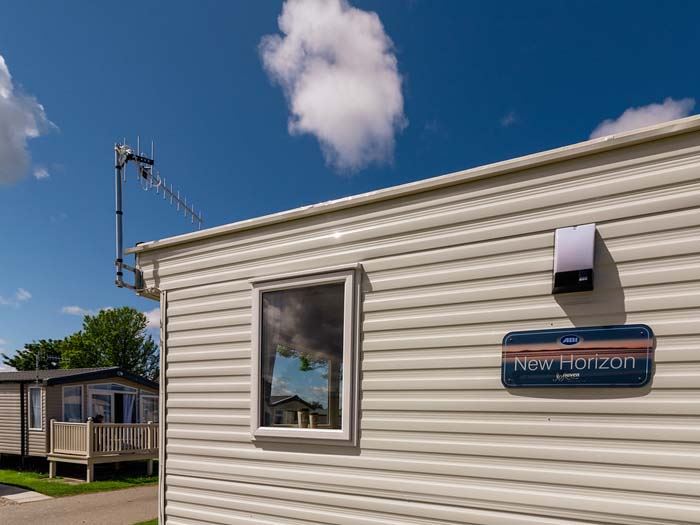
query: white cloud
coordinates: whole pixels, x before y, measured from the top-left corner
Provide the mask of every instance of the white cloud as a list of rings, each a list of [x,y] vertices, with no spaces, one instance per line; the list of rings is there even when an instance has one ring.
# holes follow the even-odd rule
[[[147,327],[148,328],[156,329],[160,328],[160,324],[161,316],[159,306],[149,311],[143,312],[146,317],[148,322]]]
[[[28,140],[35,138],[46,132],[52,125],[46,116],[43,106],[33,97],[19,92],[14,86],[11,75],[2,55],[0,55],[0,184],[13,182],[20,179],[27,173],[30,162],[30,158],[27,146]]]
[[[510,126],[514,124],[517,120],[517,117],[514,111],[510,111],[510,112],[503,116],[500,121],[501,126],[505,128]]]
[[[17,370],[13,367],[5,365],[1,363],[0,364],[0,372],[10,372],[15,371]]]
[[[32,296],[30,292],[23,288],[18,288],[18,289],[15,294],[15,297],[17,301],[22,302],[28,301]]]
[[[0,345],[5,345],[7,344],[7,340],[0,338]]]
[[[352,7],[344,0],[287,0],[278,19],[281,34],[267,35],[261,40],[260,50],[264,66],[271,78],[282,86],[287,97],[290,113],[288,128],[291,134],[313,134],[319,141],[327,163],[341,170],[356,170],[371,163],[392,161],[395,134],[408,124],[403,111],[402,79],[399,73],[392,42],[387,35],[377,14]]]
[[[33,176],[38,180],[46,179],[50,177],[50,175],[48,171],[45,167],[36,167],[33,172]]]
[[[95,312],[92,310],[86,309],[76,305],[69,306],[63,306],[60,311],[65,314],[78,316],[93,315]]]
[[[19,306],[20,303],[28,301],[32,296],[30,292],[23,288],[18,288],[12,297],[8,297],[0,296],[0,305],[4,305]]]
[[[684,117],[690,115],[695,105],[695,100],[692,98],[687,98],[676,100],[672,98],[668,97],[661,103],[654,103],[644,106],[628,108],[617,119],[606,119],[597,126],[590,135],[591,139],[623,132],[656,124]]]

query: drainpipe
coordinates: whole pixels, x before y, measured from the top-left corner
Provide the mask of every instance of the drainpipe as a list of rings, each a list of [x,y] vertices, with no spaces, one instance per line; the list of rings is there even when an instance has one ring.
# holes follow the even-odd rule
[[[21,463],[23,467],[28,447],[26,446],[27,442],[27,415],[26,410],[25,387],[25,383],[20,381],[20,410],[21,414],[20,421],[20,447]]]

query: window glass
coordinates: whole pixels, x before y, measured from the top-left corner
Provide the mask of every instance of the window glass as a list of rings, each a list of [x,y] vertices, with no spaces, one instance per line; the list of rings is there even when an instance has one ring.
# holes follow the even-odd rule
[[[63,388],[63,420],[67,422],[83,422],[82,407],[82,386],[67,386]]]
[[[112,421],[112,396],[109,394],[102,394],[92,393],[90,397],[90,412],[94,421],[97,416],[101,416],[102,417],[97,419],[104,423],[108,423]]]
[[[42,407],[41,388],[29,388],[30,400],[29,406],[30,414],[30,421],[29,423],[30,429],[42,429]]]
[[[279,427],[340,429],[342,417],[343,345],[344,319],[344,282],[262,292],[261,303],[261,426]]]
[[[156,396],[144,395],[141,398],[141,422],[158,422],[158,399]]]

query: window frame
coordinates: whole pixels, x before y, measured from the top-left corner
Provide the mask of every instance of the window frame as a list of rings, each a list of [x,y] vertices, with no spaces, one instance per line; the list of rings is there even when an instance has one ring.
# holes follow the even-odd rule
[[[355,444],[357,423],[357,358],[359,289],[358,266],[354,267],[275,277],[251,282],[252,289],[251,376],[251,434],[253,440],[266,439],[270,440],[326,442],[334,444]],[[344,282],[343,351],[343,372],[341,429],[269,427],[261,426],[262,410],[261,344],[262,338],[262,294],[266,292],[286,290],[335,283]]]
[[[85,412],[84,407],[84,390],[82,384],[73,385],[62,385],[61,406],[62,407],[61,414],[61,421],[66,423],[65,414],[65,392],[67,388],[80,388],[80,419],[81,423],[84,419]]]
[[[43,423],[44,417],[43,396],[42,391],[42,387],[38,386],[31,386],[27,389],[28,399],[27,407],[28,411],[28,430],[33,431],[43,431],[44,427]],[[40,427],[31,427],[32,419],[32,390],[39,390],[39,407],[40,405],[39,421]]]
[[[143,417],[144,405],[143,401],[147,399],[155,399],[154,408],[156,412],[157,410],[158,419],[152,422],[157,424],[160,420],[159,405],[158,401],[159,399],[159,395],[148,392],[142,390],[139,399],[139,423],[145,423],[149,422]]]

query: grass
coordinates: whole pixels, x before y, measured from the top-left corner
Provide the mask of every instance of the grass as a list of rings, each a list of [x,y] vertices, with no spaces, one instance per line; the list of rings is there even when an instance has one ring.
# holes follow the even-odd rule
[[[157,518],[152,520],[141,522],[134,525],[158,525],[158,520]]]
[[[38,472],[0,469],[0,483],[28,489],[53,497],[58,497],[115,490],[156,483],[159,477],[155,476],[135,475],[126,473],[122,475],[117,474],[113,475],[112,479],[96,481],[91,483],[70,484],[61,478],[49,479],[47,474]]]

